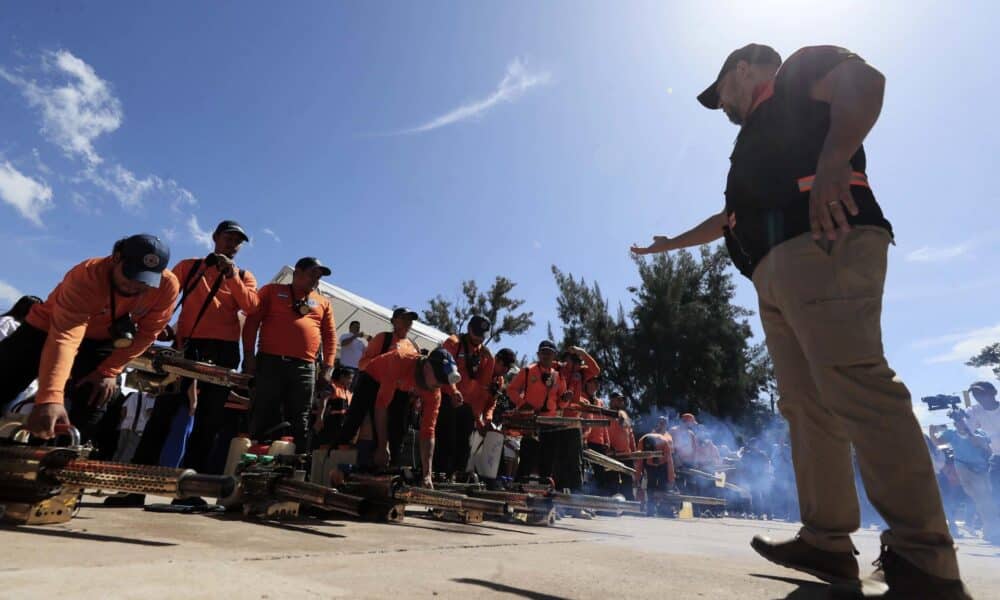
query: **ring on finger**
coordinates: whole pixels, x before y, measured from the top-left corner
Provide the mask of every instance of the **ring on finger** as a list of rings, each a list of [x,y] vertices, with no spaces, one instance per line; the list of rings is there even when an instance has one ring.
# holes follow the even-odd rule
[[[840,203],[836,200],[829,202],[828,203],[829,206],[834,206]]]

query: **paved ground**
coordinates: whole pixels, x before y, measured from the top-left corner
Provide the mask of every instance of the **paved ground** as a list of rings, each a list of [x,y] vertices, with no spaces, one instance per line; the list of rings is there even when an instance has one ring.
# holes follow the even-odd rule
[[[282,524],[248,522],[228,517],[158,514],[135,509],[105,509],[91,500],[76,519],[64,525],[0,530],[0,598],[313,598],[577,598],[828,598],[828,590],[807,576],[774,567],[754,555],[747,544],[753,533],[790,534],[796,528],[784,523],[724,519],[676,520],[632,518],[562,519],[555,527],[541,528],[494,523],[477,526],[442,523],[410,514],[402,525],[383,525],[345,520],[306,520]],[[1000,598],[1000,549],[975,541],[960,542],[960,558],[967,581],[976,598]],[[878,540],[876,532],[862,532],[856,538],[865,565],[877,556]]]

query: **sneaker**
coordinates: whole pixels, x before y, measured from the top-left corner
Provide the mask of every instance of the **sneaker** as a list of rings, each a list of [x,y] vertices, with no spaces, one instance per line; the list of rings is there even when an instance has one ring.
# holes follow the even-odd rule
[[[888,592],[882,597],[889,599],[933,598],[939,600],[973,600],[961,580],[944,579],[924,572],[892,550],[887,546],[883,546],[879,558],[872,564],[877,568],[867,580],[884,581],[888,586]]]
[[[859,567],[853,552],[831,552],[822,550],[808,544],[798,536],[789,541],[777,542],[760,535],[753,537],[751,547],[767,560],[784,567],[804,572],[831,584],[847,584],[856,583],[859,579]]]
[[[191,497],[187,498],[179,498],[171,500],[171,505],[175,505],[195,507],[203,507],[208,505],[207,501],[200,497]]]
[[[128,493],[126,494],[110,496],[104,499],[103,504],[104,506],[115,507],[143,507],[145,503],[145,495],[143,494]]]

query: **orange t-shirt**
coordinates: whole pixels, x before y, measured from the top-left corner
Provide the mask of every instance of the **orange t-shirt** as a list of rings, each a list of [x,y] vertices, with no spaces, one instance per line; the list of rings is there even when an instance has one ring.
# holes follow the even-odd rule
[[[555,368],[543,369],[539,364],[535,363],[521,370],[507,387],[507,394],[515,406],[519,410],[526,406],[543,416],[553,416],[557,414],[559,399],[566,390],[565,383]],[[546,373],[550,374],[549,385],[544,384],[543,377]]]
[[[110,340],[110,327],[113,319],[130,313],[138,329],[131,347],[114,350],[96,369],[102,376],[111,377],[120,374],[128,362],[142,354],[153,342],[170,319],[179,289],[177,278],[168,270],[163,270],[159,287],[136,296],[128,297],[115,294],[115,315],[111,316],[111,273],[115,265],[110,257],[89,259],[73,267],[43,303],[33,305],[26,318],[27,324],[48,333],[41,357],[38,376],[39,388],[35,400],[35,404],[62,403],[66,384],[81,342],[84,338],[96,340]]]
[[[675,480],[675,470],[673,458],[673,441],[671,435],[667,433],[660,434],[652,432],[641,437],[638,444],[639,449],[644,449],[643,440],[650,439],[653,441],[655,449],[661,451],[662,455],[659,457],[639,460],[635,461],[636,478],[638,479],[644,471],[645,466],[661,466],[666,465],[668,472],[668,482],[673,483]]]
[[[397,349],[380,355],[373,359],[363,371],[380,384],[376,398],[375,407],[388,409],[397,391],[416,394],[421,400],[421,421],[419,434],[422,439],[433,439],[441,401],[440,390],[430,390],[420,386],[417,377],[418,369],[422,369],[424,357],[417,354],[403,353]]]
[[[582,363],[578,365],[570,361],[559,363],[559,371],[562,378],[565,382],[567,389],[572,392],[572,397],[569,402],[576,404],[581,403],[581,399],[585,398],[584,389],[586,383],[600,375],[601,369],[593,358],[584,354]]]
[[[267,284],[259,291],[260,306],[257,312],[247,317],[245,326],[253,336],[259,330],[259,352],[268,354],[291,357],[310,362],[315,361],[321,346],[323,354],[323,364],[327,367],[333,366],[337,343],[333,310],[328,299],[315,291],[310,292],[306,300],[311,309],[307,315],[300,315],[294,308],[291,286],[287,284]]]
[[[635,452],[637,448],[634,433],[632,427],[620,417],[612,421],[611,425],[608,429],[610,441],[610,445],[614,453],[620,454],[625,453]]]
[[[586,440],[588,442],[606,447],[610,447],[610,433],[609,435],[610,426],[606,427],[592,427],[587,431]],[[604,406],[600,400],[592,400],[588,402],[584,398],[581,403],[588,403],[597,406]],[[599,418],[606,418],[601,415],[583,415],[586,416],[595,416]]]
[[[476,347],[464,345],[460,336],[452,335],[442,345],[456,360],[461,378],[456,387],[472,410],[477,420],[481,415],[487,420],[491,419],[496,400],[489,392],[489,388],[492,383],[495,360],[491,352],[481,344]],[[479,354],[479,363],[475,375],[470,373],[466,353],[473,355]]]
[[[191,258],[180,261],[172,270],[183,287],[186,281],[190,290],[184,299],[176,327],[177,335],[179,341],[189,338],[194,338],[230,341],[239,341],[241,328],[237,312],[242,311],[248,315],[256,312],[259,306],[259,300],[257,292],[257,282],[252,273],[248,271],[237,272],[233,277],[223,278],[218,290],[211,302],[205,309],[204,313],[195,330],[191,329],[211,290],[220,276],[217,266],[205,267],[203,263],[199,266],[198,272],[188,279],[196,262],[204,260]]]
[[[407,338],[397,338],[392,331],[378,333],[368,344],[359,362],[358,366],[359,370],[364,370],[368,363],[375,358],[382,354],[386,336],[393,336],[385,352],[387,352],[398,349],[404,354],[420,355],[417,347]]]

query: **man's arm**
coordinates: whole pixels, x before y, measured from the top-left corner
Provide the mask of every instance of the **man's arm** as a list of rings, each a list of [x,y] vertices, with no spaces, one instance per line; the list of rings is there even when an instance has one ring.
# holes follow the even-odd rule
[[[257,289],[257,281],[251,272],[247,271],[243,271],[244,278],[240,278],[240,271],[237,269],[233,277],[226,278],[224,284],[232,295],[238,307],[247,315],[254,313],[259,309],[260,301]]]
[[[856,215],[858,210],[850,191],[851,170],[850,161],[878,119],[882,107],[885,85],[884,75],[860,59],[854,58],[840,63],[811,87],[810,98],[830,104],[830,127],[818,160],[816,175],[810,195],[810,217],[813,236],[817,240],[825,234],[831,240],[836,239],[838,227],[843,234],[850,230],[845,211]]]
[[[332,305],[327,302],[325,308],[321,322],[321,330],[322,342],[324,371],[320,376],[329,381],[335,360],[337,348],[336,325]]]
[[[631,246],[631,252],[637,255],[656,254],[689,247],[707,244],[719,239],[723,236],[724,228],[729,224],[724,210],[709,217],[693,228],[673,238],[665,236],[654,236],[654,242],[646,247],[635,245]]]
[[[525,387],[525,382],[527,375],[528,368],[526,367],[520,370],[515,376],[513,380],[507,385],[507,395],[517,410],[520,410],[524,402],[522,391]]]
[[[270,301],[270,295],[264,291],[268,288],[264,287],[259,296],[259,307],[254,313],[246,315],[242,333],[243,351],[244,360],[243,369],[245,373],[254,373],[256,365],[256,356],[258,333],[263,317],[269,309]]]
[[[383,332],[376,335],[369,343],[358,364],[359,370],[364,370],[371,361],[378,356],[383,345],[383,336],[387,335],[391,335],[391,333]]]

